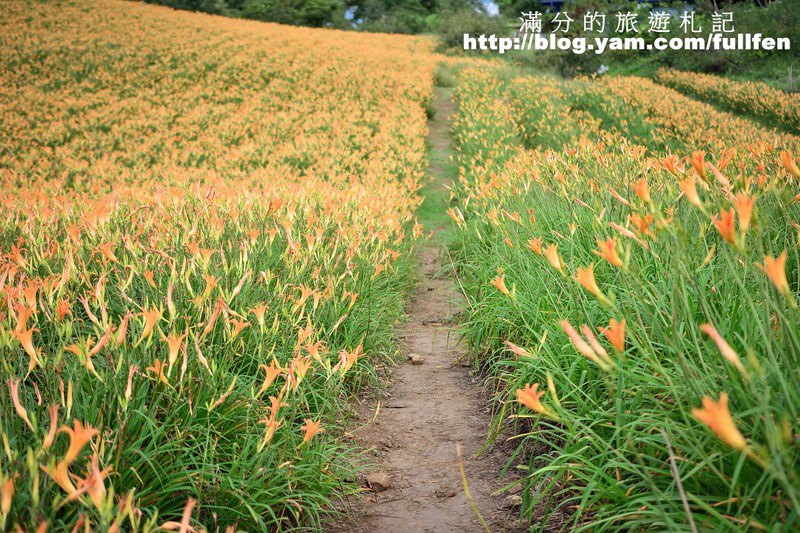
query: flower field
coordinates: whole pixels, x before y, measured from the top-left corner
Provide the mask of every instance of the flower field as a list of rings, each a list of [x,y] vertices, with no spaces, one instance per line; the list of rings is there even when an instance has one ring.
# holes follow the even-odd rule
[[[800,404],[800,314],[798,299],[800,138],[775,133],[640,78],[561,81],[535,77],[509,77],[465,69],[456,93],[460,111],[453,124],[461,174],[450,215],[459,231],[453,254],[469,305],[463,328],[478,366],[498,380],[494,433],[507,425],[518,448],[509,463],[524,488],[522,513],[532,528],[716,531],[797,527],[800,498],[798,425]]]
[[[352,489],[354,447],[343,438],[340,423],[351,391],[372,380],[393,353],[392,326],[402,315],[402,297],[414,279],[410,254],[421,231],[414,217],[424,167],[426,114],[435,65],[428,40],[371,34],[348,40],[339,32],[293,28],[180,12],[130,2],[19,2],[4,2],[0,22],[1,106],[0,175],[3,221],[0,230],[0,407],[0,524],[9,530],[188,530],[192,528],[270,530],[319,525],[331,502]]]
[[[697,96],[735,111],[739,111],[757,117],[761,117],[794,133],[800,132],[800,95],[775,89],[764,83],[747,81],[740,82],[706,74],[666,69],[660,69],[653,78],[659,83],[685,93]]]
[[[800,529],[800,108],[796,97],[762,85],[663,69],[652,80],[629,76],[561,78],[527,74],[491,59],[438,56],[431,38],[292,27],[177,11],[137,1],[3,1],[0,22],[0,479],[0,531],[318,531],[337,524],[358,493],[373,490],[372,505],[408,500],[397,506],[444,524],[458,511],[461,523],[519,525],[504,515],[520,513],[524,530],[782,531]],[[451,402],[482,402],[465,375],[421,352],[403,376],[423,376],[407,394],[458,390],[421,403],[425,418],[391,394],[403,424],[372,429],[385,454],[369,454],[357,432],[379,420],[380,401],[365,425],[354,424],[353,394],[383,382],[406,337],[421,345],[450,335],[442,303],[450,285],[437,274],[436,243],[449,239],[451,270],[466,300],[459,327],[475,367],[494,389],[491,422],[477,408],[464,423]],[[515,491],[491,490],[496,456],[482,465],[475,423],[494,441],[509,438],[513,449],[497,482]],[[398,464],[425,470],[413,450],[451,452],[453,464],[437,461],[435,476],[450,474],[457,482],[398,472],[408,487],[390,486]],[[429,307],[404,309],[416,282]],[[407,438],[402,462],[386,459],[401,435]],[[386,463],[373,485],[363,471],[372,460]],[[455,345],[445,341],[434,355],[456,361]],[[478,443],[462,454],[466,431]],[[438,485],[418,490],[410,478]]]

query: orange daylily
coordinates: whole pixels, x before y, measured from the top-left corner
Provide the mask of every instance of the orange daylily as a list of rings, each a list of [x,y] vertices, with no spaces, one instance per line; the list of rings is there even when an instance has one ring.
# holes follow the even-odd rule
[[[4,523],[5,519],[8,515],[11,509],[12,504],[15,491],[14,476],[8,476],[0,485],[0,513],[4,520],[0,522],[0,523]]]
[[[624,264],[616,251],[616,240],[610,237],[603,241],[599,239],[597,241],[598,249],[593,252],[607,261],[614,266],[624,268]]]
[[[764,265],[757,265],[762,269],[778,291],[780,293],[794,302],[794,298],[787,279],[785,266],[787,258],[787,252],[784,250],[779,256],[773,257],[766,255],[764,259]]]
[[[528,247],[535,253],[539,255],[543,255],[542,248],[542,238],[535,238],[528,241]]]
[[[693,175],[686,178],[686,179],[679,181],[679,186],[685,198],[693,205],[698,208],[702,209],[703,206],[696,187],[696,179]]]
[[[564,265],[558,253],[556,244],[552,244],[544,249],[544,254],[551,266],[556,270],[563,271]]]
[[[500,275],[491,280],[491,284],[499,290],[503,294],[507,296],[511,296],[511,294],[507,287],[505,283],[505,275]]]
[[[541,397],[545,394],[545,391],[538,392],[539,383],[534,383],[533,385],[527,384],[521,389],[516,390],[515,393],[516,400],[523,405],[538,413],[548,417],[555,418],[553,414],[540,402]]]
[[[703,407],[691,409],[693,416],[712,430],[718,438],[735,450],[743,451],[748,447],[744,437],[737,428],[728,408],[728,393],[722,392],[717,403],[707,396],[702,399]]]
[[[19,341],[27,355],[30,357],[28,368],[28,374],[38,365],[42,365],[39,360],[37,351],[33,344],[32,336],[34,331],[39,331],[32,327],[23,331],[11,331],[15,338]]]
[[[320,420],[315,422],[310,419],[305,419],[302,428],[305,431],[303,439],[302,444],[304,444],[308,442],[317,434],[325,430],[321,426]]]
[[[61,405],[57,404],[49,408],[50,423],[49,430],[44,440],[42,445],[43,449],[48,449],[53,443],[55,438],[57,426],[58,411]]]
[[[636,195],[645,202],[650,203],[651,201],[649,187],[647,182],[644,178],[640,178],[632,187]]]
[[[608,356],[604,349],[600,354],[581,336],[567,320],[560,320],[559,323],[573,345],[579,353],[596,363],[602,368],[606,370],[613,365],[613,362]]]
[[[621,353],[625,351],[625,327],[626,323],[625,319],[618,321],[612,317],[609,322],[609,326],[606,328],[600,328],[601,333],[603,333],[617,352]]]
[[[257,397],[264,393],[271,385],[275,380],[278,377],[282,374],[283,370],[275,359],[273,359],[269,366],[262,364],[258,367],[265,370],[265,378],[260,388],[256,394]]]
[[[726,211],[722,210],[719,215],[715,215],[712,221],[715,226],[724,240],[730,244],[736,244],[735,219],[735,214],[733,209],[731,209]]]
[[[33,432],[34,428],[28,416],[27,410],[22,405],[19,399],[19,381],[15,380],[9,380],[7,383],[9,387],[13,406],[17,414]]]
[[[705,167],[704,158],[707,152],[703,151],[693,151],[691,158],[691,162],[693,167],[697,173],[701,178],[705,178]]]
[[[739,226],[742,233],[746,233],[749,227],[751,222],[755,198],[751,197],[743,192],[736,195],[735,204],[739,220]]]
[[[800,178],[800,169],[797,164],[791,151],[782,151],[780,154],[780,159],[784,167],[793,175],[797,178]]]
[[[140,342],[150,336],[155,326],[160,319],[162,315],[163,311],[157,308],[154,308],[140,313],[144,320],[144,324],[143,329],[139,342]]]
[[[528,351],[521,347],[509,341],[504,341],[504,344],[509,347],[512,353],[519,357],[527,357],[534,358]]]
[[[709,323],[701,324],[701,331],[713,339],[724,358],[736,367],[740,372],[744,373],[746,372],[737,353],[735,351],[717,331],[713,325]]]
[[[582,286],[601,301],[601,303],[607,304],[611,302],[603,293],[596,282],[594,274],[594,265],[592,262],[588,267],[582,268],[578,268],[576,274],[576,279],[581,286]]]

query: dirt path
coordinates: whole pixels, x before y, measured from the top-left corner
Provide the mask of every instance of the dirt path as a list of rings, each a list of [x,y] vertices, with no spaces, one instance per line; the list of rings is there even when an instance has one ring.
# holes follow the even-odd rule
[[[471,508],[464,491],[456,456],[457,444],[462,446],[463,462],[474,502],[492,531],[511,531],[503,525],[509,512],[502,509],[503,495],[493,495],[505,483],[499,479],[504,459],[487,452],[476,458],[485,440],[489,421],[487,398],[465,366],[453,366],[460,352],[453,317],[460,309],[457,292],[447,275],[441,272],[439,239],[434,238],[418,252],[421,265],[420,280],[408,312],[408,319],[399,333],[403,355],[415,354],[423,359],[422,365],[404,359],[395,367],[392,384],[384,395],[378,417],[371,423],[376,407],[374,400],[362,406],[356,426],[367,424],[353,433],[360,444],[374,450],[378,466],[368,469],[369,474],[387,473],[391,484],[387,490],[367,493],[364,500],[355,504],[354,522],[342,526],[340,531],[371,532],[463,532],[484,530]],[[439,217],[427,216],[433,232],[443,232],[443,218],[452,171],[449,124],[453,108],[449,91],[439,89],[434,105],[435,115],[429,122],[430,163],[428,171],[432,179],[426,190],[426,201],[442,203],[426,209],[441,209]]]

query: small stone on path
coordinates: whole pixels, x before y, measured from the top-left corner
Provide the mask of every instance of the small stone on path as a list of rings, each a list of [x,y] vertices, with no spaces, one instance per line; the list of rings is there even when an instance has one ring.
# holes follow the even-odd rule
[[[378,472],[370,474],[366,477],[366,483],[369,488],[375,492],[381,492],[390,488],[391,487],[391,483],[389,475],[383,472]]]

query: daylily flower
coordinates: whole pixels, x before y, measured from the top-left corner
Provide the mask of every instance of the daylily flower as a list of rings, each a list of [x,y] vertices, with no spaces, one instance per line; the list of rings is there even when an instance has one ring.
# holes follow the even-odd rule
[[[649,187],[647,182],[644,178],[640,178],[632,187],[637,196],[647,203],[651,202]]]
[[[737,428],[731,416],[728,406],[728,394],[724,392],[720,394],[719,401],[715,402],[708,396],[704,397],[702,401],[704,407],[692,409],[692,415],[712,430],[719,439],[735,450],[743,451],[748,447],[744,437]]]
[[[789,172],[797,178],[800,178],[800,169],[797,164],[793,156],[792,152],[786,151],[782,151],[780,154],[780,158],[783,165]]]
[[[154,308],[140,313],[144,320],[144,324],[142,333],[139,342],[150,336],[156,324],[162,316],[162,309]]]
[[[310,419],[305,419],[305,424],[301,427],[305,431],[303,440],[302,445],[308,442],[317,434],[324,431],[324,428],[321,427],[321,421],[317,421],[315,422]]]
[[[544,249],[544,254],[551,266],[556,270],[563,271],[564,265],[558,253],[557,246],[556,244],[552,244]]]
[[[29,374],[36,366],[41,364],[38,358],[37,351],[33,344],[32,335],[36,328],[32,328],[22,331],[12,331],[13,334],[21,344],[25,352],[30,358],[28,369]]]
[[[612,317],[609,322],[609,326],[606,328],[600,328],[601,333],[603,333],[617,352],[621,353],[625,351],[625,327],[626,323],[625,319],[618,321]]]
[[[735,214],[733,209],[731,209],[726,211],[722,210],[719,215],[715,215],[712,221],[715,226],[724,240],[730,244],[736,245],[735,218]]]
[[[22,405],[19,399],[19,381],[15,380],[9,380],[7,383],[9,387],[13,406],[17,414],[33,432],[34,428],[28,416],[26,409]]]
[[[692,153],[691,160],[692,166],[700,177],[705,178],[705,166],[704,159],[706,152],[704,151],[695,151]]]
[[[737,353],[735,351],[717,331],[713,325],[709,323],[701,324],[701,331],[713,339],[724,358],[734,365],[738,370],[744,374],[746,372]]]
[[[741,191],[740,193],[736,195],[735,204],[739,220],[739,226],[742,233],[746,233],[749,227],[751,222],[755,198],[751,197]]]
[[[548,417],[555,418],[555,416],[540,402],[540,398],[545,394],[545,391],[538,392],[539,383],[534,383],[533,385],[527,384],[521,389],[516,390],[515,393],[516,400],[523,405],[538,413]]]
[[[774,258],[768,255],[765,256],[763,265],[757,265],[762,269],[778,291],[780,293],[794,302],[794,297],[788,283],[785,266],[787,258],[787,252],[784,250],[779,256]]]
[[[159,526],[159,529],[169,530],[170,531],[177,530],[181,533],[195,533],[196,529],[191,526],[191,519],[192,511],[198,500],[189,497],[183,511],[181,520],[180,522],[170,521],[165,522]]]
[[[61,405],[57,404],[49,408],[50,423],[49,430],[44,440],[42,445],[43,449],[48,449],[53,443],[56,434],[58,411]]]
[[[491,284],[499,290],[503,294],[507,296],[511,296],[510,292],[506,286],[505,281],[505,275],[500,275],[491,280]]]
[[[278,377],[282,374],[283,370],[275,359],[273,359],[269,366],[262,364],[258,367],[265,370],[265,379],[255,396],[259,396],[267,390],[275,380]]]
[[[533,358],[532,354],[523,348],[509,341],[505,341],[504,344],[509,347],[512,353],[519,357],[528,357]]]
[[[606,260],[612,265],[620,268],[624,268],[624,264],[616,251],[616,242],[614,238],[609,237],[604,241],[597,239],[598,249],[594,253]]]
[[[594,274],[594,265],[592,262],[588,267],[582,268],[578,268],[576,274],[576,279],[579,283],[582,286],[601,301],[601,303],[607,304],[611,302],[602,292],[596,282]]]
[[[698,208],[702,209],[703,206],[696,187],[696,179],[694,176],[690,176],[679,182],[679,186],[685,197],[691,204]]]
[[[604,349],[602,353],[597,352],[592,347],[574,328],[567,320],[562,320],[558,322],[578,352],[594,362],[603,369],[607,370],[613,365],[613,361],[609,358]]]
[[[542,239],[537,237],[528,241],[528,247],[535,253],[539,255],[543,255],[542,248]]]
[[[0,485],[0,513],[4,519],[2,522],[3,524],[11,509],[12,504],[15,491],[14,476],[8,476]]]

